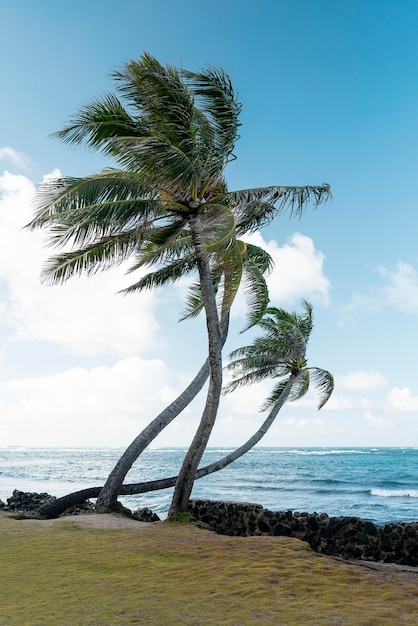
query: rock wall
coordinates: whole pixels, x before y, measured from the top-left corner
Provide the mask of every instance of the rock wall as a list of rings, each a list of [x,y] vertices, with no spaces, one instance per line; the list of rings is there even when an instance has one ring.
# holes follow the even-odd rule
[[[295,537],[309,543],[312,548],[319,553],[353,559],[376,561],[414,566],[418,566],[418,522],[389,524],[381,527],[357,517],[330,517],[326,514],[287,511],[273,512],[257,504],[198,500],[190,500],[189,509],[193,516],[219,534],[234,536],[267,535]]]
[[[365,560],[418,567],[418,522],[408,523],[401,522],[379,526],[357,517],[330,517],[326,514],[285,511],[273,512],[257,504],[219,501],[190,500],[189,509],[193,516],[215,532],[232,536],[273,535],[294,537],[309,543],[314,550],[320,553],[351,559]],[[6,504],[0,501],[0,509],[11,512],[36,517],[40,506],[55,499],[48,494],[27,493],[15,490]],[[160,519],[148,509],[143,509],[129,514],[132,518],[144,521],[155,521]],[[79,514],[94,510],[94,505],[87,500],[82,506],[67,510],[64,514]]]

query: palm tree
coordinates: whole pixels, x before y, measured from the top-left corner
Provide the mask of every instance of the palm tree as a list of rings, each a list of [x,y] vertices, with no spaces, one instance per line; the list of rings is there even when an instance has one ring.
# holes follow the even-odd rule
[[[131,443],[122,455],[110,473],[96,501],[96,510],[105,512],[115,507],[124,479],[134,463],[140,455],[160,433],[168,425],[188,406],[202,388],[209,375],[209,359],[207,359],[195,377],[180,395],[155,418],[151,421]],[[247,245],[243,257],[243,271],[247,288],[246,292],[249,309],[248,325],[252,325],[254,320],[258,319],[261,311],[266,309],[268,302],[268,292],[263,275],[271,269],[272,261],[269,255],[257,246]],[[199,290],[196,285],[190,292],[187,309],[183,319],[195,316],[200,311],[202,304],[199,295]],[[229,313],[221,318],[221,332],[223,345],[227,337],[229,322]],[[222,279],[222,271],[217,275],[216,268],[212,268],[212,274],[217,277],[216,284]]]
[[[131,271],[158,263],[160,267],[126,289],[130,292],[168,283],[196,270],[199,277],[199,294],[206,317],[209,361],[209,387],[198,442],[194,442],[185,461],[186,474],[193,478],[215,419],[222,387],[222,338],[216,300],[217,279],[223,277],[222,317],[227,314],[240,284],[243,268],[244,249],[237,237],[256,229],[287,209],[299,216],[311,199],[317,205],[331,197],[327,184],[315,187],[273,187],[229,193],[224,178],[225,165],[232,159],[238,130],[240,109],[229,78],[222,70],[210,68],[197,73],[162,65],[146,52],[138,60],[126,63],[114,76],[126,106],[113,94],[107,94],[85,106],[57,136],[67,143],[86,145],[114,159],[119,168],[80,178],[61,178],[45,183],[40,190],[39,208],[29,227],[50,230],[50,244],[60,248],[72,246],[70,250],[51,257],[44,270],[44,278],[53,284],[61,283],[77,273],[91,274],[132,258]]]
[[[286,401],[294,401],[306,394],[311,381],[319,394],[318,410],[322,408],[331,396],[334,385],[333,377],[328,371],[317,368],[307,367],[306,350],[313,327],[312,308],[307,302],[303,302],[304,314],[291,313],[270,306],[263,319],[257,324],[264,329],[264,335],[258,338],[250,345],[234,351],[229,357],[236,358],[227,367],[235,376],[225,391],[230,392],[239,386],[273,377],[278,379],[272,393],[263,406],[263,410],[270,409],[267,417],[254,434],[243,444],[217,461],[198,469],[195,475],[195,480],[221,470],[242,456],[255,446],[268,431]],[[44,507],[41,514],[53,517],[60,515],[64,510],[89,498],[98,497],[101,487],[94,487],[70,494]],[[117,488],[119,495],[133,495],[173,487],[178,480],[178,476],[138,483],[121,485]]]
[[[303,300],[304,314],[290,313],[280,308],[268,307],[265,316],[257,323],[264,331],[264,335],[254,340],[253,344],[238,349],[230,354],[231,361],[226,369],[233,372],[233,379],[225,389],[225,393],[230,393],[238,387],[270,378],[278,379],[271,394],[262,406],[261,411],[269,410],[268,416],[255,433],[241,446],[219,460],[197,470],[195,478],[200,478],[224,468],[242,456],[256,445],[268,431],[286,401],[295,401],[305,395],[312,383],[319,397],[318,411],[324,406],[331,396],[334,386],[333,376],[326,370],[308,366],[306,356],[307,345],[313,328],[312,306]],[[123,495],[130,495],[174,486],[177,476],[164,479],[123,486]]]
[[[234,359],[226,368],[234,373],[234,377],[224,392],[229,393],[240,386],[270,378],[278,378],[272,393],[263,405],[262,410],[269,410],[268,416],[255,433],[241,446],[219,460],[197,470],[195,478],[200,478],[222,469],[242,456],[256,445],[268,431],[286,401],[295,401],[305,395],[312,383],[319,396],[318,411],[324,406],[331,396],[334,386],[333,376],[326,370],[315,367],[308,367],[306,356],[307,345],[313,328],[312,306],[303,300],[304,314],[289,313],[284,310],[273,307],[268,308],[264,317],[257,324],[264,329],[264,336],[257,339],[250,345],[231,352],[230,357]],[[178,477],[171,477],[165,479],[123,486],[123,495],[130,495],[173,486]]]

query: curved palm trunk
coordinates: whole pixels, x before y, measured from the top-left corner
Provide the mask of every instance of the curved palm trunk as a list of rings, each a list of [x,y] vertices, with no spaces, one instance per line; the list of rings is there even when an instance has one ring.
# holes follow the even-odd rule
[[[205,310],[208,336],[209,363],[210,369],[209,387],[206,402],[199,426],[183,462],[177,479],[169,512],[169,516],[179,512],[187,511],[187,506],[193,486],[197,469],[207,444],[216,419],[222,388],[222,344],[219,319],[217,309],[216,300],[208,258],[203,246],[202,240],[200,216],[196,215],[190,218],[190,230],[194,245],[199,273],[201,294]]]
[[[127,474],[140,455],[161,432],[167,426],[190,404],[200,391],[207,380],[209,375],[209,359],[207,359],[195,377],[183,392],[150,423],[131,443],[113,468],[99,494],[96,503],[96,511],[100,513],[108,513],[116,507],[118,495],[120,495],[123,482]],[[225,316],[221,324],[221,340],[223,345],[227,338],[229,323],[229,316]]]
[[[299,376],[299,373],[291,375],[281,395],[269,413],[266,419],[255,433],[243,444],[232,452],[217,461],[197,470],[195,479],[199,479],[210,474],[221,470],[232,463],[253,448],[263,437],[267,432],[273,423],[279,412],[287,400],[294,384]],[[123,485],[120,495],[133,495],[172,487],[175,483],[178,477],[170,477],[165,479],[155,480],[137,484]]]
[[[296,381],[298,375],[292,374],[278,401],[277,401],[265,420],[254,435],[234,451],[215,462],[197,470],[195,480],[221,470],[242,456],[251,449],[259,442],[269,429],[281,409],[287,400],[293,385]],[[101,491],[102,487],[92,487],[69,494],[58,499],[54,502],[44,506],[39,512],[41,516],[54,518],[59,516],[67,509],[72,506],[80,504],[89,498],[94,498],[98,496]],[[177,476],[145,482],[121,485],[119,489],[119,496],[136,495],[173,487],[176,483],[178,476]]]

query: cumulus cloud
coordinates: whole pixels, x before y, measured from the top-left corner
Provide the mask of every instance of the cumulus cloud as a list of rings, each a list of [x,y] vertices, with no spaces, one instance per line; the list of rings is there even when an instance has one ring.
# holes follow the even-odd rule
[[[328,305],[330,301],[330,292],[331,284],[324,272],[324,263],[325,257],[322,252],[316,250],[312,239],[299,233],[294,233],[287,243],[280,245],[274,240],[265,241],[260,231],[245,237],[246,241],[263,248],[270,254],[274,262],[274,267],[271,273],[266,277],[271,301],[274,306],[291,306],[299,303],[302,298],[314,303]],[[246,308],[245,298],[241,290],[237,297],[232,310],[232,315],[236,317],[245,314]]]
[[[395,411],[402,412],[418,412],[418,396],[412,396],[409,388],[405,387],[401,388],[396,387],[392,389],[388,396],[388,403],[390,408]]]
[[[389,269],[381,266],[376,270],[383,283],[369,286],[368,293],[354,293],[349,303],[341,308],[340,315],[343,322],[352,322],[354,314],[358,312],[375,314],[390,309],[404,313],[415,314],[418,312],[418,271],[410,264],[403,261],[399,261],[393,269]]]
[[[24,231],[23,226],[29,222],[33,214],[34,185],[28,178],[5,172],[0,178],[0,279],[2,287],[0,294],[0,307],[3,313],[3,319],[11,330],[8,338],[15,341],[28,340],[53,342],[74,353],[91,355],[99,353],[130,355],[150,350],[158,340],[159,327],[153,312],[158,301],[156,293],[149,292],[136,296],[124,297],[116,293],[128,284],[124,266],[110,272],[70,280],[63,287],[47,287],[40,284],[40,270],[51,250],[45,248],[43,233]]]
[[[0,147],[0,161],[7,161],[11,163],[17,167],[21,169],[25,169],[28,167],[30,160],[26,155],[21,152],[19,152],[10,147]]]
[[[418,313],[418,272],[413,266],[405,262],[399,261],[393,271],[391,271],[383,267],[379,268],[379,272],[386,282],[382,289],[382,292],[385,302],[397,310],[414,314]]]
[[[41,445],[47,440],[50,445],[126,445],[153,418],[167,405],[167,394],[176,396],[182,383],[171,372],[164,362],[156,359],[146,360],[139,357],[131,357],[120,361],[110,367],[104,366],[90,368],[79,367],[47,376],[11,380],[0,384],[0,410],[2,417],[0,427],[0,439],[3,445]]]
[[[384,417],[380,416],[375,416],[372,411],[366,411],[364,416],[365,420],[368,424],[374,428],[383,429],[387,429],[395,427],[394,421],[389,418]]]
[[[303,298],[314,303],[329,304],[330,281],[324,274],[324,263],[325,257],[322,252],[316,250],[312,239],[300,233],[294,233],[287,243],[281,246],[274,240],[265,241],[260,233],[256,233],[249,238],[251,242],[264,248],[272,257],[274,261],[274,268],[267,280],[271,299],[275,305],[293,304]]]
[[[361,371],[351,372],[339,378],[337,382],[339,388],[354,391],[359,391],[379,389],[388,385],[388,382],[381,372],[370,370],[372,371]]]

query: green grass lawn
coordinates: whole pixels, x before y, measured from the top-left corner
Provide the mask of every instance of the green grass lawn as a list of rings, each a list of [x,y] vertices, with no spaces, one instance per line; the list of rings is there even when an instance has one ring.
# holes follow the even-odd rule
[[[190,525],[163,522],[136,529],[102,530],[84,528],[64,520],[50,526],[36,521],[24,522],[0,516],[0,626],[100,626],[140,624],[150,626],[240,626],[265,624],[291,626],[383,625],[418,624],[418,577],[403,573],[383,573],[339,562],[316,554],[307,545],[295,539],[266,537],[233,538],[219,535]]]

